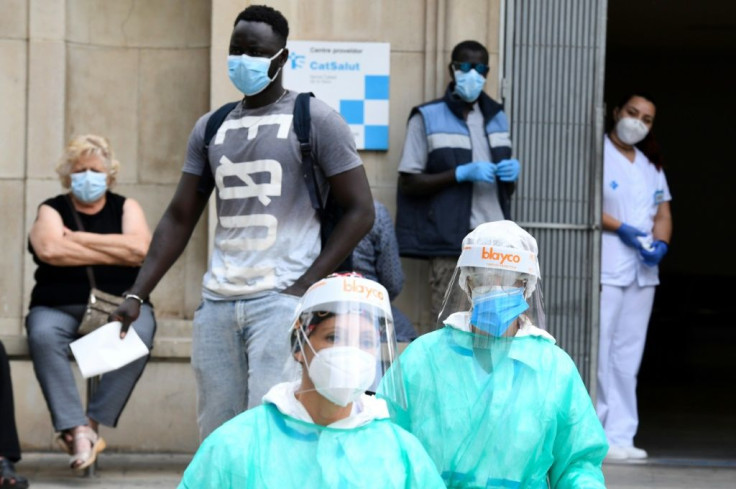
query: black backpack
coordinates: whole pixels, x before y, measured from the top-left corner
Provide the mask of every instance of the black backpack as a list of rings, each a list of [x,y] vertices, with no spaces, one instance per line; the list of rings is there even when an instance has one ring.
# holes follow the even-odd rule
[[[323,247],[343,214],[342,208],[337,204],[332,192],[328,192],[326,202],[322,202],[321,194],[314,169],[314,162],[310,137],[311,118],[309,98],[315,96],[310,92],[305,92],[297,95],[293,116],[293,127],[300,145],[302,160],[302,171],[312,206],[317,213],[320,220],[321,243]],[[214,112],[207,121],[204,138],[204,153],[207,158],[210,142],[217,132],[227,116],[240,102],[238,101],[225,104]],[[208,196],[216,184],[208,160],[201,176],[197,191]],[[352,271],[352,253],[334,270],[335,271]]]

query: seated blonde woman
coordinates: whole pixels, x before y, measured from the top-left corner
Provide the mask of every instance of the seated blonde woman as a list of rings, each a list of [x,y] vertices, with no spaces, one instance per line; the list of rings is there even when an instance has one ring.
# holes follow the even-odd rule
[[[69,344],[78,337],[78,328],[86,307],[91,287],[86,268],[91,268],[97,289],[121,296],[132,284],[149,246],[151,235],[143,212],[137,201],[109,191],[115,182],[119,167],[107,139],[94,135],[85,135],[74,138],[67,147],[56,170],[65,189],[71,190],[46,200],[39,206],[37,217],[30,231],[29,248],[37,267],[26,325],[30,351],[35,371],[49,409],[60,446],[71,455],[70,467],[80,470],[88,467],[105,447],[105,442],[98,434],[98,425],[116,426],[121,413],[147,362],[147,357],[103,376],[85,411],[76,386],[69,358]],[[144,342],[151,348],[156,325],[151,303],[145,302],[133,327]],[[84,230],[78,229],[76,212]]]

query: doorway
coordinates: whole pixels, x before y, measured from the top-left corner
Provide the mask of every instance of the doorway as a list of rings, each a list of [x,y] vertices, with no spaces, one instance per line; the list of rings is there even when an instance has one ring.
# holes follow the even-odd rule
[[[731,309],[736,300],[731,291],[736,280],[736,258],[732,251],[736,242],[734,187],[736,168],[733,157],[736,140],[736,92],[726,71],[736,60],[736,3],[729,0],[671,0],[665,1],[618,0],[608,5],[605,99],[609,112],[621,96],[633,89],[651,93],[659,109],[653,130],[662,147],[668,182],[671,190],[674,231],[670,251],[660,266],[660,279],[640,373],[638,389],[640,424],[635,444],[648,450],[651,457],[699,460],[736,461],[736,319]]]

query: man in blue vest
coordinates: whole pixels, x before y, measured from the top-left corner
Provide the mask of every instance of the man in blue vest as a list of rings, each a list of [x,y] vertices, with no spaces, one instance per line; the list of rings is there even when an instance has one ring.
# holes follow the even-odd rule
[[[508,122],[502,106],[482,92],[489,70],[489,56],[485,46],[475,41],[463,41],[454,47],[448,69],[452,80],[443,97],[411,109],[399,172],[396,228],[401,256],[430,260],[430,281],[433,320],[437,318],[440,306],[460,253],[462,240],[472,229],[485,222],[510,219],[510,201],[520,169],[518,160],[512,159]]]

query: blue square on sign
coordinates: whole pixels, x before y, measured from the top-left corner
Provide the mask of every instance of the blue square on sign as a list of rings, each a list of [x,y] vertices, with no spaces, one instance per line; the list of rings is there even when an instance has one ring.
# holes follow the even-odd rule
[[[389,76],[379,75],[365,75],[365,99],[372,100],[389,100]]]
[[[340,113],[348,124],[364,124],[364,104],[362,100],[340,100]]]
[[[365,149],[373,149],[375,150],[388,149],[388,126],[370,125],[366,125],[364,129],[364,143]]]

